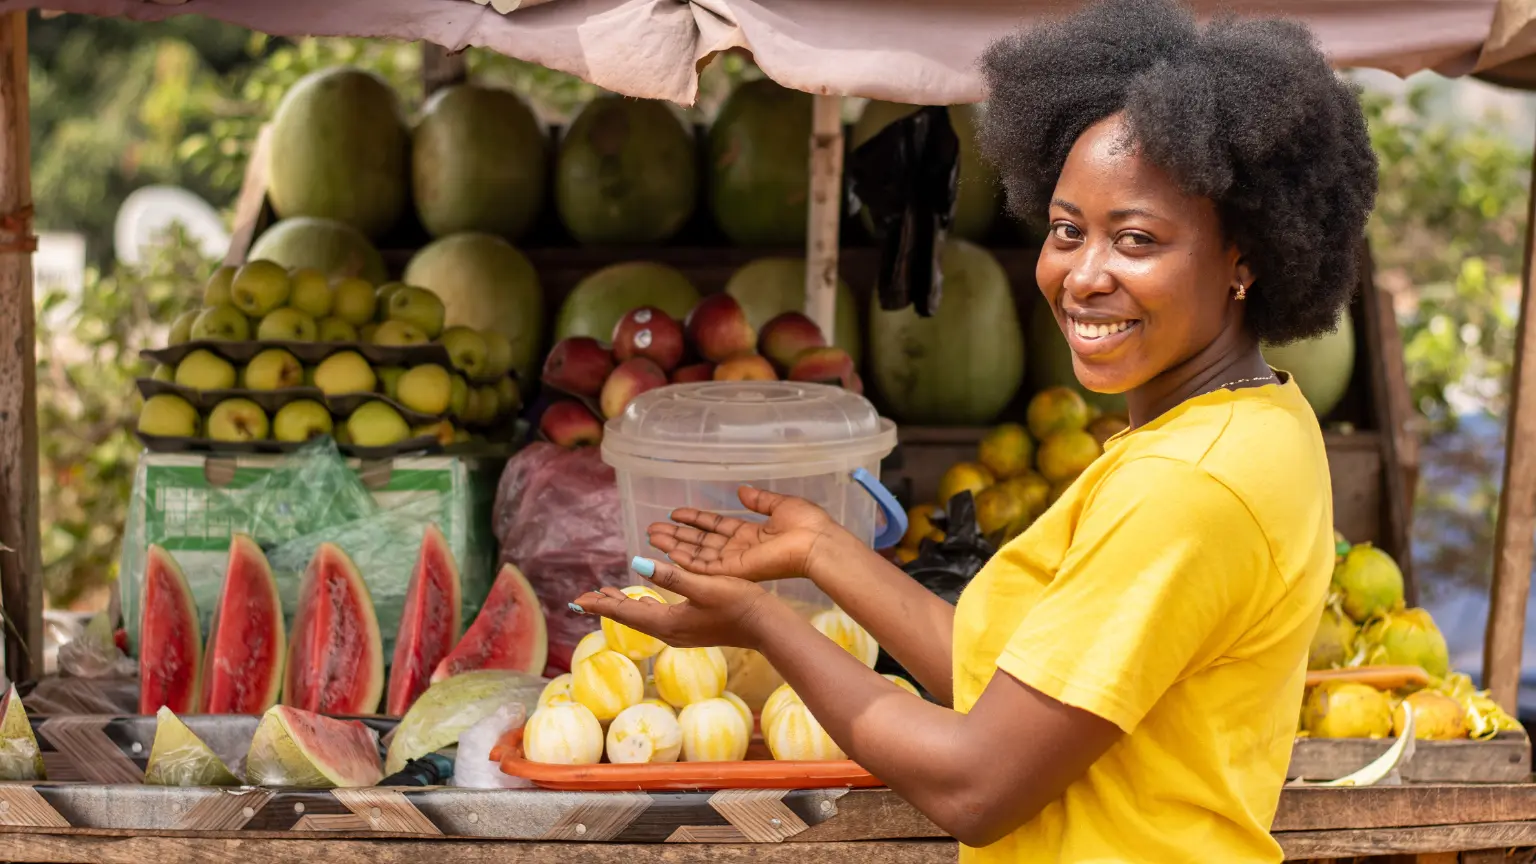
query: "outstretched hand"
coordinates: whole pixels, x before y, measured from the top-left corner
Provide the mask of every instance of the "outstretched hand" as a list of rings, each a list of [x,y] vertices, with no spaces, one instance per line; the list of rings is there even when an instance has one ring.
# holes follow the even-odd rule
[[[760,586],[744,580],[695,575],[665,563],[636,557],[631,566],[636,572],[652,581],[656,586],[684,598],[682,602],[666,604],[649,597],[630,598],[616,588],[608,587],[581,595],[571,605],[572,611],[582,614],[599,615],[659,639],[673,647],[711,647],[720,646],[756,648],[764,613],[777,600]]]
[[[649,543],[666,554],[677,565],[700,575],[727,576],[755,582],[810,575],[812,556],[844,530],[819,507],[803,499],[744,486],[737,493],[745,508],[768,517],[767,522],[755,522],[685,507],[671,512],[672,522],[656,522],[648,527]]]

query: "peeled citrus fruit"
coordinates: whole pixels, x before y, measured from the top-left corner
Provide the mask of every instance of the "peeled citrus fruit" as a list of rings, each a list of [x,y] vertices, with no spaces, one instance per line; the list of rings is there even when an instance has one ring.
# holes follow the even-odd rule
[[[643,703],[628,707],[616,717],[609,728],[606,741],[608,760],[616,764],[670,763],[677,761],[682,745],[682,727],[670,708]]]
[[[941,478],[938,497],[940,504],[946,503],[955,495],[969,490],[974,495],[995,483],[996,479],[990,470],[980,463],[962,462],[950,467]]]
[[[663,708],[675,716],[677,712],[675,708],[660,698],[652,697],[647,697],[636,705],[650,705]]]
[[[936,504],[928,503],[914,506],[908,510],[908,529],[900,543],[901,547],[915,550],[919,548],[921,541],[926,538],[939,542],[943,542],[944,534],[933,524],[933,517],[939,510]]]
[[[722,648],[729,666],[727,687],[742,698],[749,706],[760,708],[774,689],[783,684],[783,680],[763,655],[750,649],[734,648]]]
[[[571,692],[573,677],[572,673],[565,673],[550,680],[539,695],[537,705],[540,707],[572,701]]]
[[[916,696],[921,696],[916,687],[908,680],[899,676],[893,675],[884,675],[885,678],[904,690]]]
[[[847,759],[846,755],[827,733],[805,705],[798,701],[785,707],[776,715],[772,728],[765,732],[765,740],[774,758],[783,761],[831,761]]]
[[[574,670],[579,664],[583,660],[602,650],[606,650],[608,646],[602,630],[590,632],[580,640],[573,651],[570,664],[570,668]]]
[[[678,708],[707,699],[719,697],[726,687],[727,675],[727,660],[719,648],[678,648],[666,647],[658,654],[654,664],[656,688],[662,699]]]
[[[1428,690],[1424,690],[1408,695],[1393,711],[1393,735],[1401,735],[1405,725],[1406,712],[1412,710],[1414,719],[1414,737],[1423,740],[1448,740],[1465,738],[1468,734],[1465,710],[1457,700],[1447,695]]]
[[[604,617],[601,622],[601,631],[606,641],[607,648],[623,655],[637,663],[656,656],[666,645],[660,640]],[[653,589],[643,586],[631,586],[620,590],[629,598],[638,600],[643,597],[649,597],[659,602],[666,602],[664,598]]]
[[[682,750],[684,760],[690,762],[709,762],[740,761],[745,757],[751,730],[744,722],[736,706],[724,698],[714,698],[691,704],[684,708],[678,717],[682,732]]]
[[[597,764],[602,759],[604,738],[600,723],[591,710],[578,703],[568,702],[541,707],[528,719],[524,731],[523,747],[526,758],[532,761],[552,764],[575,765]]]
[[[779,687],[768,697],[761,711],[761,725],[765,734],[769,731],[777,715],[788,705],[801,703],[800,697],[787,683]]]
[[[635,663],[627,657],[613,650],[603,650],[586,659],[572,674],[571,698],[591,710],[600,722],[609,722],[625,709],[643,700],[644,680]]]
[[[1026,429],[1018,423],[1005,423],[991,429],[979,443],[978,452],[979,461],[1001,480],[1016,476],[1030,469],[1034,455],[1034,443]]]
[[[735,706],[741,715],[746,726],[750,733],[755,724],[755,719],[750,708],[742,698],[734,693],[729,691],[723,691],[720,697]]]
[[[839,609],[835,608],[817,613],[810,621],[813,627],[852,654],[867,666],[873,668],[878,659],[879,647],[872,636],[846,613]]]

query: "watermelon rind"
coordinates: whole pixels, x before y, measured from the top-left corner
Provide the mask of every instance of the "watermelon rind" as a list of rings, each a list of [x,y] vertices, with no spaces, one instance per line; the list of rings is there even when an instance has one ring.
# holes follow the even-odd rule
[[[378,738],[372,730],[355,720],[340,720],[279,704],[268,710],[259,724],[246,759],[246,771],[249,782],[257,786],[308,788],[338,788],[374,786],[383,778],[378,756]]]
[[[199,617],[190,587],[179,565],[167,551],[158,545],[150,545],[148,552],[143,588],[140,651],[140,714],[154,714],[162,705],[183,713],[194,711],[201,693],[202,643]]]
[[[144,773],[144,783],[149,785],[187,787],[240,785],[240,780],[211,749],[169,708],[163,707],[157,712],[156,732]]]
[[[252,537],[236,533],[231,540],[229,560],[217,607],[211,621],[206,650],[201,704],[204,714],[261,714],[277,702],[281,694],[287,645],[281,601],[277,584],[265,555]],[[263,665],[254,648],[271,645],[271,652]]]
[[[415,567],[407,591],[392,657],[385,713],[391,716],[402,716],[430,685],[430,676],[440,662],[453,650],[462,629],[462,591],[460,575],[447,540],[437,524],[429,524],[425,531]]]
[[[511,670],[485,669],[456,675],[434,684],[422,694],[405,714],[390,738],[385,767],[386,774],[393,774],[403,769],[409,761],[439,750],[456,745],[462,733],[503,706],[515,703],[523,708],[525,717],[531,712],[545,683],[540,676]]]
[[[452,653],[445,657],[433,673],[432,682],[436,683],[465,672],[481,669],[504,669],[538,675],[546,667],[548,653],[548,639],[546,623],[536,594],[522,573],[513,564],[505,564],[500,572],[478,615]]]
[[[370,594],[352,559],[336,544],[321,543],[304,574],[290,638],[281,704],[309,711],[333,714],[372,714],[378,707],[385,685],[381,634]],[[319,592],[325,587],[320,578],[330,569],[340,573],[345,597],[333,597]],[[351,621],[331,618],[330,611],[349,617]]]
[[[40,748],[21,700],[13,684],[4,698],[3,709],[0,709],[0,781],[34,781],[46,779],[46,772]]]

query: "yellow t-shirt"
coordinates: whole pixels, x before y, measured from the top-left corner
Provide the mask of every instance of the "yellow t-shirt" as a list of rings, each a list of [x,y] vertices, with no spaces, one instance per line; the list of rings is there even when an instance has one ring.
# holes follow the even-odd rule
[[[1111,439],[1100,457],[1030,529],[999,552],[974,579],[959,601],[954,630],[954,697],[957,710],[970,710],[998,668],[1039,691],[1112,722],[1126,734],[1056,801],[1011,835],[985,849],[962,849],[962,862],[1224,862],[1281,862],[1283,855],[1269,833],[1297,729],[1308,647],[1321,611],[1334,560],[1329,472],[1318,421],[1293,380],[1282,384],[1206,394],[1187,401],[1152,422]]]

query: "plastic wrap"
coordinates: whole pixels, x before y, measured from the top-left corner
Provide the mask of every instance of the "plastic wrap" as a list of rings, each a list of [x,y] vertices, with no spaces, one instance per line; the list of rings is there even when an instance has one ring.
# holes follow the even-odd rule
[[[269,787],[324,788],[373,786],[384,776],[378,754],[378,735],[357,720],[340,720],[279,706],[268,711],[254,735],[244,766],[244,772],[250,784]]]
[[[130,676],[116,676],[108,678],[67,678],[52,676],[41,679],[24,698],[28,712],[40,716],[88,715],[133,715],[138,713],[140,688],[137,673]]]
[[[548,625],[549,655],[547,674],[552,676],[569,670],[571,654],[580,638],[597,628],[595,619],[569,614],[568,603],[579,594],[604,586],[623,587],[631,584],[623,527],[623,515],[614,470],[603,462],[597,447],[568,450],[540,441],[530,445],[509,460],[501,478],[494,511],[494,531],[500,544],[501,562],[517,565],[537,592]]]
[[[137,664],[121,652],[116,642],[110,614],[103,612],[93,617],[81,633],[61,645],[58,650],[58,668],[61,675],[66,677],[88,679],[102,679],[116,677],[133,677],[137,675]]]
[[[145,769],[144,782],[149,785],[189,787],[202,786],[239,786],[240,781],[211,748],[194,733],[168,708],[162,707],[157,713],[155,737]]]
[[[46,779],[46,774],[40,749],[21,699],[13,684],[9,689],[0,708],[0,780],[11,781],[27,781]]]
[[[534,707],[546,681],[539,677],[506,670],[482,670],[457,675],[433,685],[418,698],[399,723],[390,739],[385,768],[386,773],[392,774],[403,769],[409,761],[455,744],[463,732],[482,719],[505,706],[512,706],[522,713],[517,716],[517,723]]]
[[[451,785],[456,787],[486,789],[505,788],[530,788],[534,785],[525,779],[505,774],[498,763],[491,759],[490,752],[505,734],[521,727],[527,718],[522,705],[508,704],[500,707],[465,730],[459,737]]]

